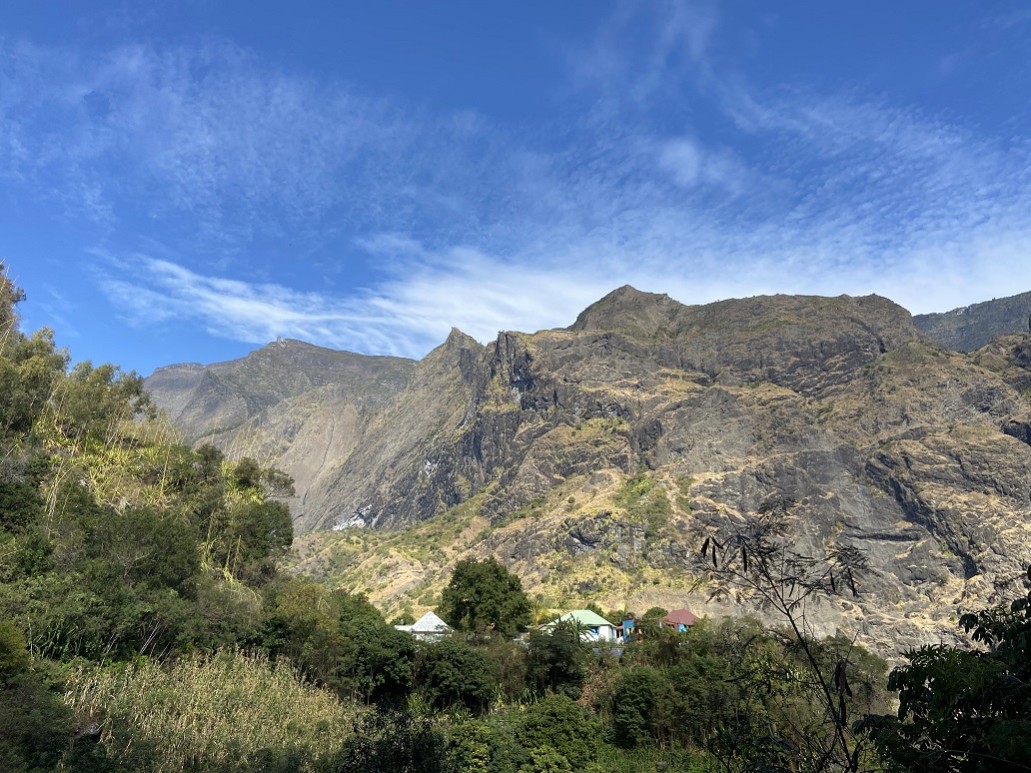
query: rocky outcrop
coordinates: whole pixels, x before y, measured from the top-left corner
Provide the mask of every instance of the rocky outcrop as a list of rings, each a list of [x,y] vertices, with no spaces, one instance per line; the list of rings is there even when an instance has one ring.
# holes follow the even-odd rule
[[[1000,335],[1018,333],[1022,334],[1031,331],[1031,292],[989,301],[955,309],[947,312],[914,316],[914,322],[921,331],[944,346],[960,351],[971,352],[984,346]]]

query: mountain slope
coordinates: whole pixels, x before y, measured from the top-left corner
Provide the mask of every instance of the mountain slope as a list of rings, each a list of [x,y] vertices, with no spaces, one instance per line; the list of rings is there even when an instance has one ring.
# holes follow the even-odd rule
[[[709,453],[695,448],[689,428],[697,419],[682,416],[696,396],[703,399],[698,421],[710,415],[712,401],[724,402],[729,390],[769,383],[808,398],[847,381],[889,349],[919,337],[906,312],[883,299],[771,297],[689,307],[624,287],[588,309],[571,328],[533,334],[503,333],[488,347],[453,337],[418,366],[419,375],[385,412],[368,425],[362,441],[361,473],[355,476],[345,463],[341,470],[342,481],[325,500],[322,520],[304,524],[313,527],[361,521],[391,528],[429,518],[476,492],[491,489],[486,505],[499,518],[547,492],[555,480],[604,467],[664,466],[685,457],[701,462]],[[584,422],[611,426],[610,437],[585,440],[567,434]],[[451,423],[430,424],[416,420],[422,411],[445,411]],[[379,482],[374,497],[359,481],[371,478]],[[733,432],[719,439],[729,453],[735,442]],[[388,443],[391,433],[403,433],[403,442]],[[427,496],[409,494],[424,489]]]
[[[436,514],[454,506],[473,493],[470,482],[464,479],[460,463],[446,440],[462,430],[473,394],[474,364],[483,349],[475,340],[455,329],[444,343],[418,363],[404,389],[368,417],[354,443],[353,452],[325,474],[307,494],[305,518],[301,522],[301,528],[353,525],[391,527]]]
[[[238,360],[208,365],[186,364],[160,368],[144,382],[156,406],[165,411],[191,442],[216,444],[232,458],[247,456],[282,469],[294,478],[297,496],[287,500],[296,518],[305,512],[305,495],[324,474],[352,452],[362,424],[378,405],[387,402],[405,386],[416,363],[402,358],[368,356],[322,348],[294,340],[279,340]]]

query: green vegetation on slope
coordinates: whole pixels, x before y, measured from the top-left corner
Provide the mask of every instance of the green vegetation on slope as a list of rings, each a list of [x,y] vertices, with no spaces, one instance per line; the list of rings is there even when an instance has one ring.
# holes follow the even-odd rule
[[[178,771],[186,769],[244,771],[297,767],[309,760],[314,767],[338,751],[341,738],[348,736],[361,711],[353,704],[343,704],[330,693],[298,680],[286,662],[277,667],[263,655],[249,656],[231,650],[214,657],[186,656],[164,667],[151,660],[114,667],[82,666],[70,673],[67,702],[79,716],[102,717],[98,728],[103,743],[118,766],[132,770]]]

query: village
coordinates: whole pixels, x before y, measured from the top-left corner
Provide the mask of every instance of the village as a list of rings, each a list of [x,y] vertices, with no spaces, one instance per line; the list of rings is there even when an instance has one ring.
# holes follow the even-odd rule
[[[578,631],[582,643],[617,646],[642,638],[643,634],[637,618],[633,615],[628,615],[618,624],[613,624],[592,609],[575,609],[567,612],[550,621],[534,627],[533,630],[549,632],[560,624],[568,624]],[[455,630],[432,611],[428,611],[413,624],[395,624],[395,630],[409,633],[420,641],[430,642],[439,640],[452,634]],[[660,629],[669,629],[679,633],[685,632],[701,618],[685,608],[670,611],[664,615],[646,618]]]

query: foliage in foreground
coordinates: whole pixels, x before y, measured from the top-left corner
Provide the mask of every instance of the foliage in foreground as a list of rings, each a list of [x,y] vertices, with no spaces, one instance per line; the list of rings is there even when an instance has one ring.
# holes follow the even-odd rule
[[[985,650],[962,650],[941,645],[927,646],[906,654],[908,663],[895,669],[889,677],[889,689],[899,692],[898,716],[871,716],[860,724],[868,730],[894,769],[908,771],[934,770],[961,773],[1013,773],[1031,770],[1031,592],[1008,605],[964,615],[959,623]],[[1031,568],[1027,569],[1027,580],[1031,583]]]
[[[264,656],[248,656],[231,650],[210,658],[198,657],[183,659],[166,669],[151,661],[110,668],[84,667],[75,671],[68,680],[67,701],[80,717],[96,718],[101,728],[101,740],[112,758],[125,770],[153,771],[204,770],[246,771],[288,767],[293,770],[314,770],[320,761],[333,756],[363,710],[337,700],[333,694],[302,681],[286,663],[273,667]]]
[[[746,594],[777,616],[785,627],[786,639],[800,665],[800,682],[807,685],[803,710],[787,714],[794,718],[770,731],[765,741],[755,747],[756,763],[815,771],[836,770],[858,773],[874,762],[868,737],[854,730],[854,719],[875,707],[855,701],[856,664],[866,656],[846,641],[833,648],[820,647],[805,616],[806,604],[811,600],[848,592],[858,597],[857,579],[867,567],[864,554],[852,545],[830,543],[819,556],[799,552],[790,536],[789,524],[795,517],[793,499],[781,497],[770,500],[728,527],[705,532],[695,564],[713,577],[716,595],[727,595],[733,590]]]
[[[24,638],[14,625],[6,621],[0,621],[0,770],[15,773],[52,770],[62,758],[67,748],[74,721],[73,715],[62,703],[46,670],[41,671],[33,669]]]

